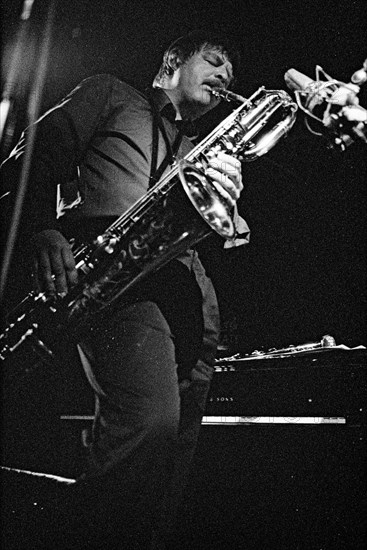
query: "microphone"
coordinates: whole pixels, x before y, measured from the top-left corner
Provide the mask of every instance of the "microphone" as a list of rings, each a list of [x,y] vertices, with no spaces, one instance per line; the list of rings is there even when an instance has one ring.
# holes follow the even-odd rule
[[[284,79],[286,83],[288,88],[292,91],[302,91],[311,90],[317,83],[313,80],[307,76],[300,72],[292,68],[287,71],[284,76]]]
[[[335,146],[343,150],[357,138],[367,143],[366,123],[367,119],[367,110],[360,106],[358,96],[360,85],[367,81],[367,59],[363,68],[352,75],[351,82],[347,84],[334,79],[325,73],[321,67],[316,66],[316,81],[295,69],[289,69],[284,76],[287,87],[294,92],[298,105],[306,114],[305,123],[310,132],[319,135],[325,135],[329,138],[331,146]],[[318,121],[318,131],[311,127],[310,120]],[[325,80],[320,80],[320,75],[324,76]]]
[[[325,92],[321,93],[320,86],[318,86],[318,83],[302,73],[294,69],[290,69],[285,73],[284,78],[287,86],[291,91],[296,92],[296,96],[301,93],[306,99],[306,106],[312,111],[315,106],[321,104],[324,100],[325,96]]]
[[[295,92],[303,93],[308,99],[307,104],[312,103],[319,104],[327,99],[335,105],[344,106],[354,104],[358,104],[358,100],[357,95],[361,88],[355,83],[346,84],[333,80],[329,80],[325,82],[321,81],[315,81],[302,73],[294,69],[290,69],[285,73],[284,78],[289,89]]]

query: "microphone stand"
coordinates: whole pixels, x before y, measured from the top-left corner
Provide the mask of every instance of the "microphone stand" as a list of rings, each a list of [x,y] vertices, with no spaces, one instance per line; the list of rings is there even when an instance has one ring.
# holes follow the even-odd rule
[[[21,14],[19,27],[16,38],[14,50],[8,73],[2,94],[2,99],[0,105],[0,138],[2,159],[8,156],[15,130],[17,115],[17,106],[15,101],[15,97],[21,94],[22,66],[23,57],[27,46],[30,32],[30,21],[34,0],[24,0]]]
[[[36,128],[34,124],[39,115],[42,97],[48,64],[52,30],[55,16],[57,0],[51,0],[48,9],[44,34],[41,45],[38,64],[36,68],[35,77],[30,89],[26,115],[27,119],[26,126],[29,127],[26,139],[27,141],[16,195],[7,239],[5,244],[0,276],[0,299],[2,301],[19,226],[23,204],[27,188],[32,156],[36,137]],[[33,0],[24,0],[21,23],[13,60],[3,94],[1,105],[1,139],[4,133],[4,149],[10,146],[16,123],[16,113],[14,97],[21,74],[21,59],[30,25],[30,17],[33,5]]]

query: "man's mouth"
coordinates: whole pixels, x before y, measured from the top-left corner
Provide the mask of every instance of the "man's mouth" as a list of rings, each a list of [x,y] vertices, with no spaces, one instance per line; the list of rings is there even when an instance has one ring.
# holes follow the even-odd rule
[[[218,99],[215,96],[214,91],[219,88],[223,90],[223,86],[214,85],[213,83],[204,83],[203,86],[204,90],[208,93],[211,99],[210,98],[210,102],[215,101]]]
[[[224,82],[218,81],[212,81],[208,82],[203,83],[211,89],[211,90],[219,88],[222,89],[226,88],[225,87],[223,83]]]

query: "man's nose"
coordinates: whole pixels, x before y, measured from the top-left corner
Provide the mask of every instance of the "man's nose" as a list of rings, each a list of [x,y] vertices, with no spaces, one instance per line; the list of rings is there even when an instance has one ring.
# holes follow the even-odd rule
[[[226,66],[219,66],[221,67],[217,67],[215,73],[215,77],[219,80],[225,85],[227,85],[229,82],[229,76],[226,68],[224,67]]]

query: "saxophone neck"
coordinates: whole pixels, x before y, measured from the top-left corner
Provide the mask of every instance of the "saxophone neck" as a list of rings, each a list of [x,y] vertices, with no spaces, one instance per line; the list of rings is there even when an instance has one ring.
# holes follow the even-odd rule
[[[244,97],[240,95],[225,89],[221,88],[212,88],[211,93],[216,97],[224,100],[228,102],[247,103],[249,100]]]

